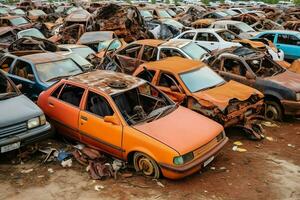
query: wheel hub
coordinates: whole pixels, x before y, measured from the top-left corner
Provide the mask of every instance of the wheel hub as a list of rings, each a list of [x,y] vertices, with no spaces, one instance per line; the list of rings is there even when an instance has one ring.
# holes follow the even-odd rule
[[[153,166],[150,160],[146,158],[141,158],[138,163],[138,165],[140,169],[141,170],[142,170],[145,175],[150,176],[152,173],[153,175],[154,170]]]

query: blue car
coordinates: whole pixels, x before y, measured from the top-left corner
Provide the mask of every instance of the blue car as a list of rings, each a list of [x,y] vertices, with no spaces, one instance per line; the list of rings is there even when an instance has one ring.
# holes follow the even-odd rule
[[[284,30],[271,30],[269,31],[264,31],[256,35],[254,38],[265,38],[271,41],[275,44],[277,48],[282,50],[284,52],[285,56],[286,59],[290,59],[292,60],[299,59],[300,57],[300,32],[296,31]]]
[[[0,60],[0,69],[1,69],[7,72],[7,76],[17,85],[21,84],[22,86],[21,92],[33,100],[37,100],[40,93],[45,90],[61,78],[70,76],[78,74],[83,72],[83,69],[70,58],[54,53],[39,53],[23,56],[18,56],[11,54],[5,54]]]

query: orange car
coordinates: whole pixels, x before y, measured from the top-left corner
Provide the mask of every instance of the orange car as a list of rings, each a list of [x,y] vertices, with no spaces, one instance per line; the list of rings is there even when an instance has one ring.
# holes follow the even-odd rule
[[[195,61],[179,57],[171,57],[160,61],[145,63],[137,68],[133,75],[146,80],[157,86],[160,90],[164,92],[177,103],[181,103],[182,105],[213,119],[226,127],[238,126],[243,128],[251,139],[262,139],[261,133],[262,131],[256,123],[258,117],[263,108],[263,94],[257,90],[250,87],[234,81],[227,82],[205,64],[199,61]]]
[[[90,146],[133,164],[137,171],[142,171],[145,175],[158,178],[161,174],[168,178],[177,179],[191,174],[210,163],[214,158],[216,154],[225,144],[228,140],[221,125],[197,113],[176,104],[164,94],[144,80],[131,76],[110,71],[98,70],[74,76],[60,81],[39,96],[38,103],[58,132]]]

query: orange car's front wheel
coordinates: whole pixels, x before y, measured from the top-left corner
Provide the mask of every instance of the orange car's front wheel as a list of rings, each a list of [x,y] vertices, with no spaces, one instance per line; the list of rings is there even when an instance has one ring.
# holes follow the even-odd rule
[[[137,152],[134,154],[133,161],[135,170],[139,172],[139,171],[143,172],[144,175],[152,177],[157,179],[158,178],[160,177],[160,170],[155,160],[152,159],[152,158],[145,154],[143,153]]]

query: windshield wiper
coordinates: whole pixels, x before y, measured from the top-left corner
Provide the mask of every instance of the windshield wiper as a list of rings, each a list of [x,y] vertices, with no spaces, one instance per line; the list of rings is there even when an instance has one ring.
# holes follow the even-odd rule
[[[172,104],[174,105],[170,105],[163,107],[165,108],[161,110],[156,116],[156,117],[149,121],[147,122],[155,121],[156,120],[161,116],[167,111],[177,106],[175,105],[177,104]]]

